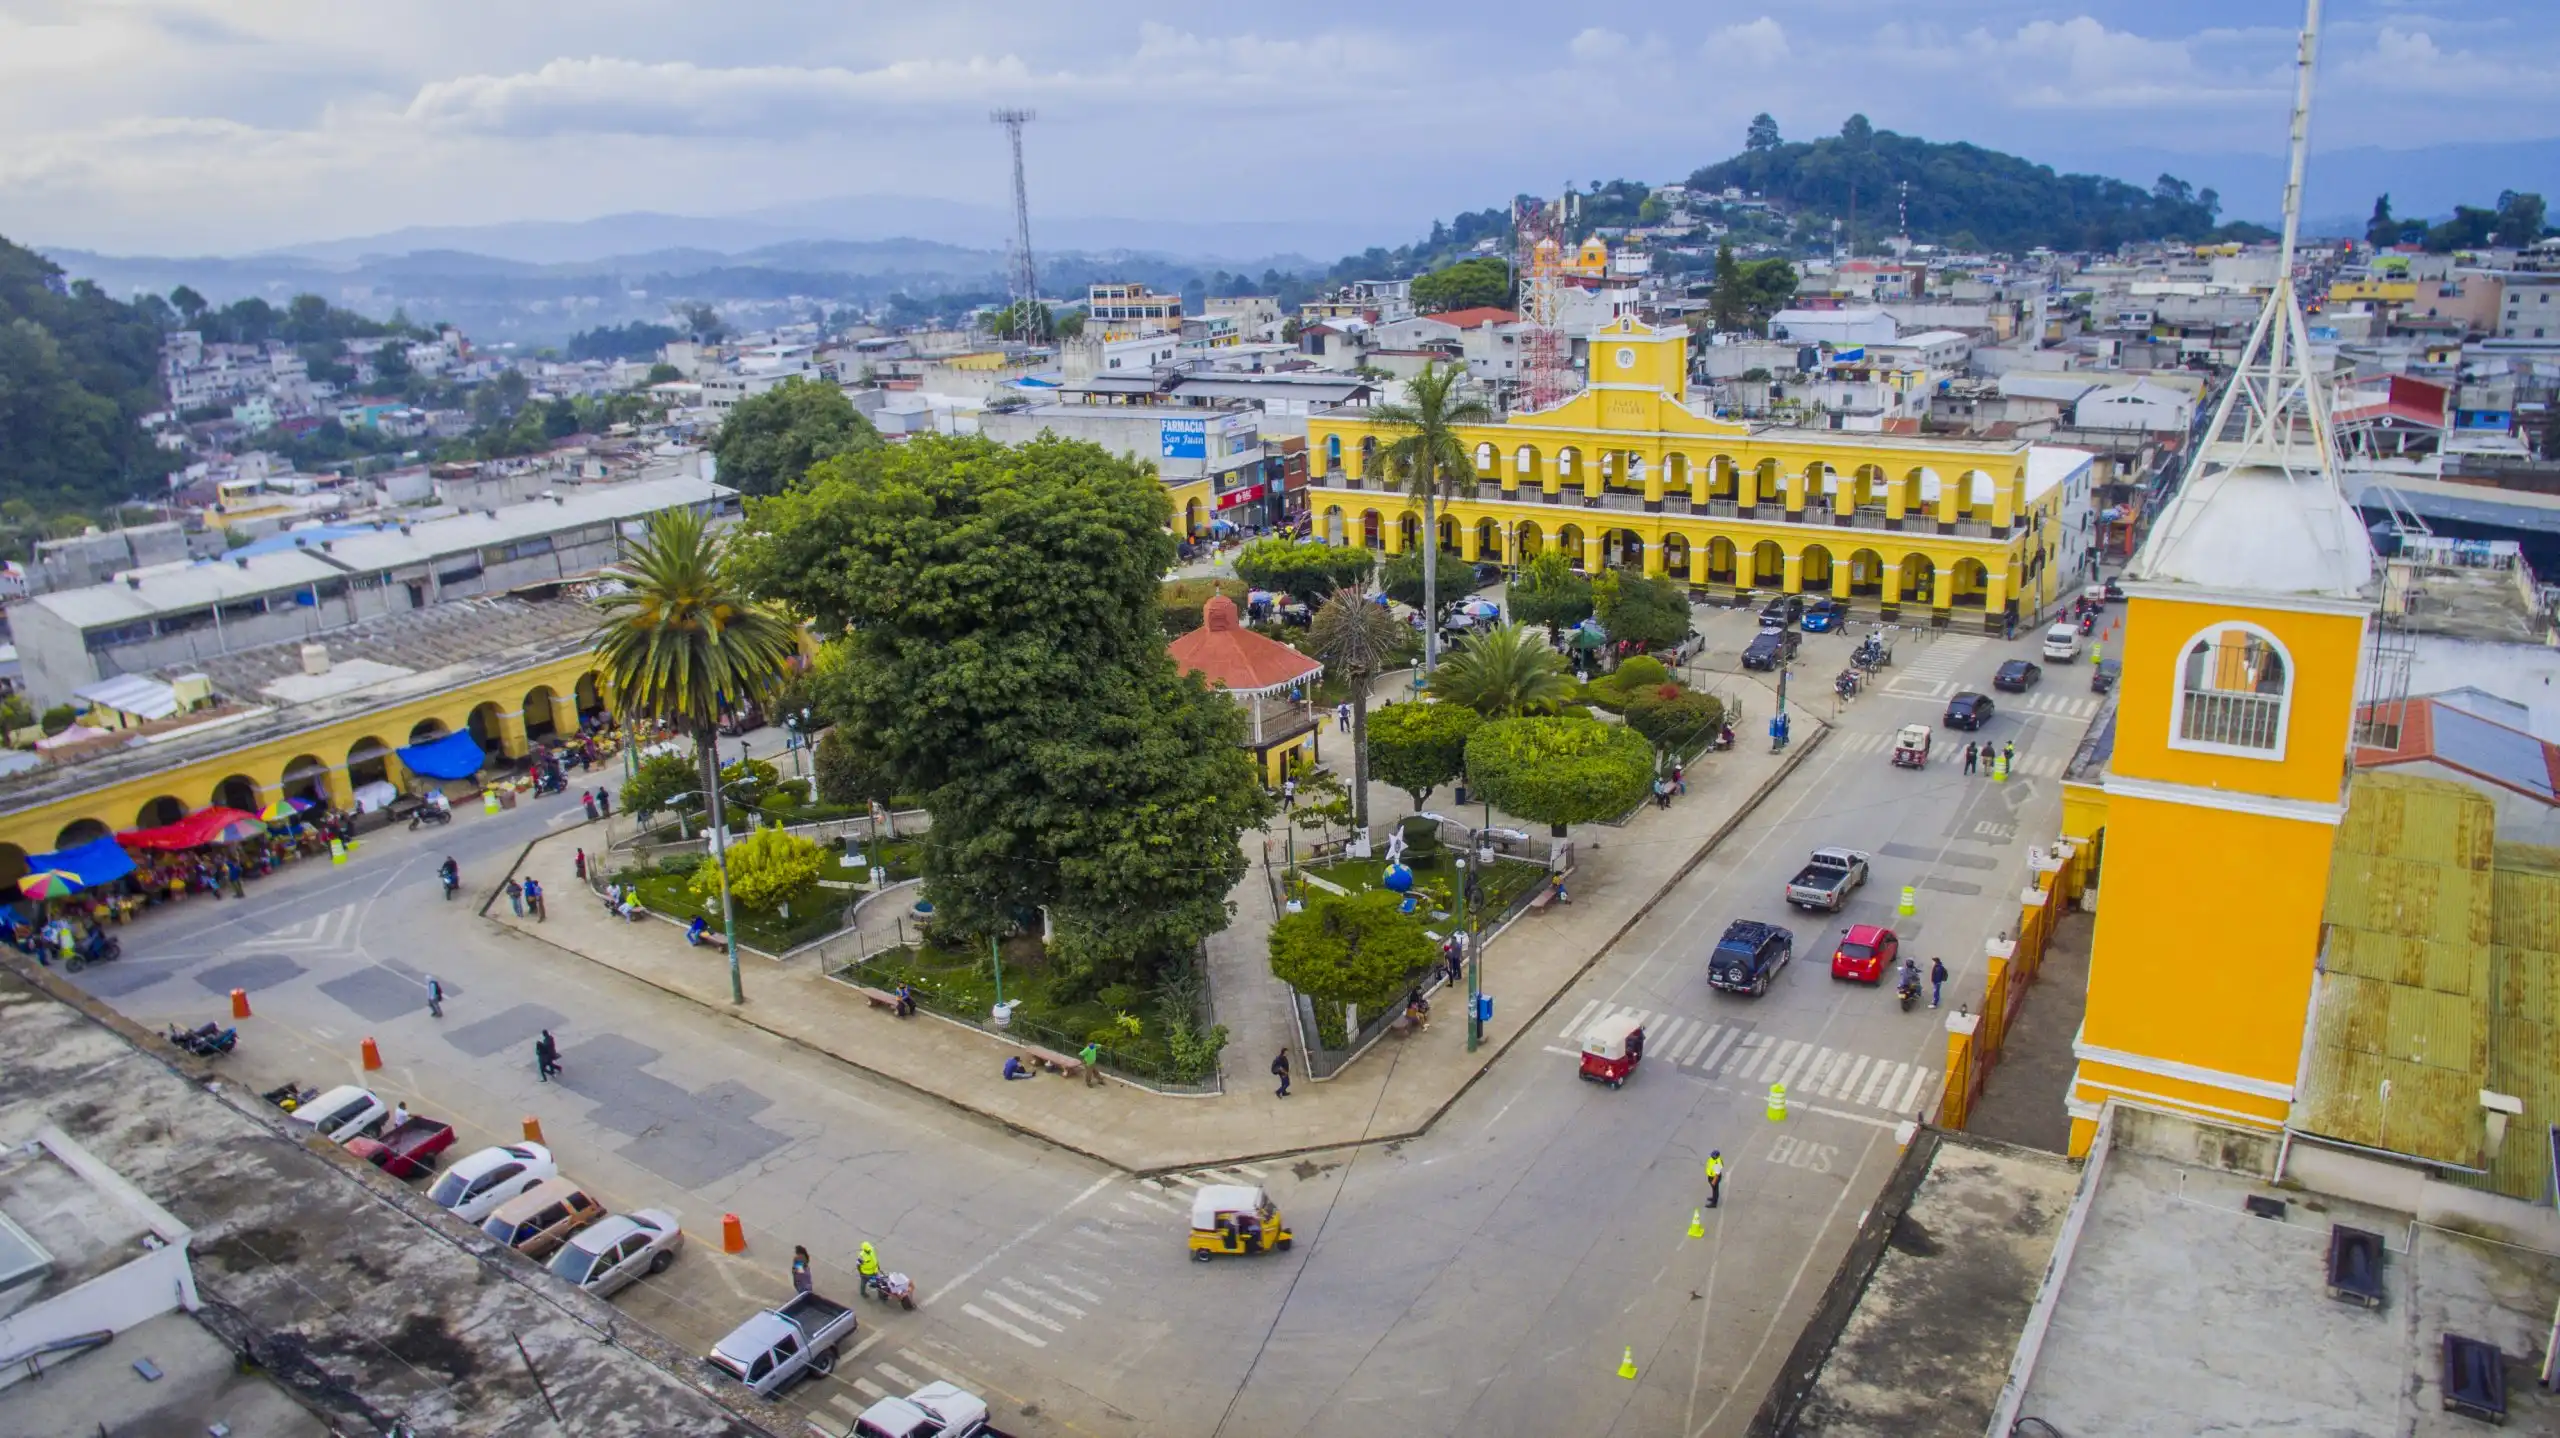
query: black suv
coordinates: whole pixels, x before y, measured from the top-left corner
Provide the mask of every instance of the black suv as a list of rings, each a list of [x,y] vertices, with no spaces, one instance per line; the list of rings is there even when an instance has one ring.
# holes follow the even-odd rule
[[[1792,630],[1769,629],[1761,631],[1744,650],[1741,659],[1744,669],[1772,670],[1796,657],[1801,642],[1799,634]]]
[[[1766,993],[1777,973],[1792,956],[1793,933],[1777,925],[1751,920],[1737,920],[1730,924],[1711,953],[1708,978],[1712,987],[1730,992],[1758,995]]]
[[[1780,595],[1769,600],[1760,611],[1759,624],[1762,629],[1783,629],[1792,627],[1799,622],[1804,611],[1804,601],[1800,595]]]
[[[1995,705],[1990,697],[1977,692],[1967,691],[1958,693],[1950,700],[1942,721],[1947,728],[1977,732],[1989,723],[1995,711]]]

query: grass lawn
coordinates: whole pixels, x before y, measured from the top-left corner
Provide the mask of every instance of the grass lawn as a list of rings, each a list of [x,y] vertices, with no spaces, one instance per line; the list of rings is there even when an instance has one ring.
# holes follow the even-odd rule
[[[1496,861],[1486,875],[1483,904],[1486,915],[1498,915],[1506,911],[1515,900],[1545,881],[1546,867],[1530,861],[1504,858]],[[1331,860],[1317,865],[1300,865],[1300,869],[1354,893],[1382,886],[1387,865],[1383,858]],[[1426,855],[1408,854],[1408,865],[1415,873],[1417,895],[1436,888],[1453,897],[1458,891],[1452,851],[1441,849]],[[1426,908],[1419,913],[1435,922],[1444,922]]]
[[[1099,995],[1069,999],[1036,936],[1022,935],[1003,943],[1003,998],[1016,1004],[1009,1031],[1027,1043],[1072,1055],[1090,1040],[1103,1042],[1103,1064],[1143,1078],[1192,1083],[1207,1075],[1181,1073],[1167,1042],[1156,993],[1106,989]],[[953,952],[926,943],[883,950],[856,966],[860,981],[884,989],[910,983],[924,1006],[985,1027],[997,996],[994,977],[986,951]],[[1114,1022],[1118,1011],[1139,1020],[1139,1032],[1132,1036]],[[1121,1002],[1117,1010],[1106,999]]]
[[[865,893],[814,885],[792,903],[790,916],[736,908],[736,921],[741,942],[767,953],[779,954],[829,935],[844,926],[850,906]],[[716,894],[706,902],[696,898],[690,886],[692,872],[703,860],[693,856],[675,856],[648,870],[618,872],[614,877],[639,888],[642,903],[654,912],[683,920],[699,915],[717,928],[719,917]],[[883,842],[873,851],[888,869],[891,883],[914,877],[920,872],[920,840],[903,839]],[[840,848],[829,848],[818,879],[843,884],[863,884],[867,872],[847,863]]]

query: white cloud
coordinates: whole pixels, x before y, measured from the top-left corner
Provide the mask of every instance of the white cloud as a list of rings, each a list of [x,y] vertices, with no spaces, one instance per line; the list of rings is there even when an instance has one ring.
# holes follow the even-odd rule
[[[1063,78],[1035,76],[1018,57],[971,57],[963,60],[901,62],[866,71],[784,66],[708,68],[685,62],[648,63],[600,56],[553,60],[528,73],[463,76],[422,85],[405,109],[405,117],[425,125],[508,135],[597,134],[756,134],[914,108],[981,107],[990,96],[1023,96],[1061,87]]]
[[[1634,45],[1624,33],[1604,28],[1595,27],[1584,29],[1575,35],[1568,44],[1568,52],[1575,61],[1583,63],[1601,63],[1626,57],[1632,50]]]
[[[1722,27],[1704,43],[1703,50],[1708,59],[1754,68],[1770,66],[1789,58],[1791,52],[1785,28],[1770,16],[1763,15],[1751,21]]]

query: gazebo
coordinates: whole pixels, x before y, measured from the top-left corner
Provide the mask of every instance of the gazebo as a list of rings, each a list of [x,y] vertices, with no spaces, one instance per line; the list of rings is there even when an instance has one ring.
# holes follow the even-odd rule
[[[1293,757],[1302,751],[1310,763],[1315,762],[1320,724],[1314,713],[1289,695],[1314,681],[1323,671],[1322,663],[1242,625],[1236,603],[1221,593],[1207,600],[1200,628],[1170,640],[1168,650],[1180,669],[1197,672],[1246,708],[1251,722],[1248,742],[1267,785],[1278,787]]]

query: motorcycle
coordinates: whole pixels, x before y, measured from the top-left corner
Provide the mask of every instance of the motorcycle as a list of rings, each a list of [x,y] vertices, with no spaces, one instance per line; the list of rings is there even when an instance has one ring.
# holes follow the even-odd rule
[[[438,878],[443,891],[444,899],[451,900],[458,892],[459,884],[458,869],[448,867],[439,869]]]
[[[2091,675],[2090,687],[2093,693],[2104,694],[2111,692],[2115,681],[2115,673],[2104,665],[2094,666]]]
[[[1906,973],[1896,987],[1901,1010],[1906,1013],[1912,1009],[1920,993],[1920,983],[1915,974]]]
[[[77,948],[64,965],[67,972],[77,973],[92,965],[108,962],[121,957],[122,949],[120,939],[112,935],[103,935],[102,940],[94,949],[84,946]]]
[[[230,1053],[236,1047],[238,1032],[236,1027],[222,1027],[213,1022],[208,1022],[193,1029],[183,1030],[174,1024],[168,1025],[168,1038],[173,1044],[196,1056],[210,1058]]]
[[[907,1275],[897,1272],[887,1272],[877,1275],[863,1278],[859,1287],[863,1294],[885,1304],[895,1302],[908,1312],[914,1309],[914,1285]]]
[[[448,809],[434,805],[420,805],[410,816],[409,829],[415,831],[423,825],[436,826],[451,823],[452,815]]]
[[[2093,634],[2097,616],[2095,612],[2084,614],[2080,621],[2079,630],[2084,637]]]
[[[1854,698],[1860,689],[1861,675],[1856,669],[1844,669],[1835,678],[1835,690],[1839,698],[1845,701]]]

